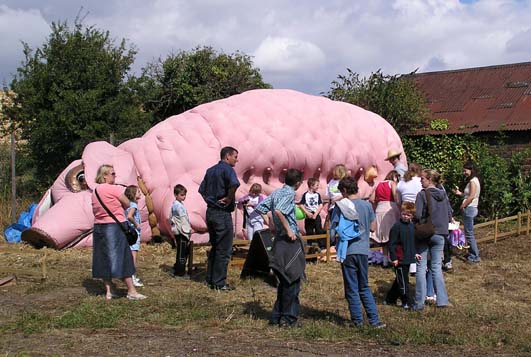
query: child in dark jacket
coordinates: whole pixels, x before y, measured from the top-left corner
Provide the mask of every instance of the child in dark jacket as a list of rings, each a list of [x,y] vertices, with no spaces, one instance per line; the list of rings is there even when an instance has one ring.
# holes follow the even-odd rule
[[[389,305],[396,305],[397,299],[400,297],[403,309],[409,309],[412,305],[409,296],[409,265],[416,262],[415,254],[414,227],[412,220],[415,214],[415,205],[411,202],[404,202],[401,207],[401,216],[399,221],[394,224],[390,231],[389,250],[390,259],[395,269],[395,280],[385,299],[385,303]]]

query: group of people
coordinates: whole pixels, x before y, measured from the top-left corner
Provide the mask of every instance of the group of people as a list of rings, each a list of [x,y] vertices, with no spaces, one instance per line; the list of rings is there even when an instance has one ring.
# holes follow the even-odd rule
[[[400,152],[390,150],[387,159],[395,167],[382,182],[375,184],[373,179],[378,175],[368,169],[364,179],[374,188],[369,196],[360,196],[356,177],[348,176],[345,165],[337,165],[326,189],[330,200],[328,216],[331,230],[335,239],[338,260],[341,264],[345,293],[353,326],[362,326],[364,322],[362,307],[365,308],[369,325],[378,328],[385,327],[378,314],[376,304],[368,283],[368,259],[371,239],[388,247],[388,257],[396,272],[396,279],[385,300],[386,304],[396,304],[399,297],[404,308],[422,310],[431,286],[435,287],[437,307],[450,306],[442,272],[444,246],[447,242],[448,225],[453,219],[447,194],[442,186],[441,175],[434,170],[422,170],[417,164],[410,164],[408,171],[400,161]],[[223,147],[220,153],[220,161],[208,169],[199,187],[199,192],[207,205],[206,220],[211,248],[208,254],[206,282],[211,289],[229,292],[235,288],[227,283],[227,270],[231,255],[234,232],[231,214],[238,204],[244,212],[244,226],[250,239],[268,223],[271,212],[275,233],[271,266],[279,282],[270,324],[286,327],[300,326],[298,319],[300,309],[299,294],[305,267],[304,246],[296,219],[296,205],[304,212],[306,235],[324,233],[320,213],[324,206],[319,193],[319,181],[313,177],[307,180],[308,190],[299,202],[295,203],[295,193],[304,181],[301,170],[291,169],[286,170],[284,186],[274,191],[267,197],[262,196],[262,186],[254,183],[247,194],[236,202],[235,193],[240,184],[234,169],[238,159],[238,151],[232,147]],[[122,278],[127,286],[127,298],[137,300],[147,298],[135,289],[143,284],[134,273],[139,245],[128,245],[119,222],[127,222],[140,231],[140,217],[136,203],[140,197],[140,190],[134,185],[125,190],[114,183],[115,173],[111,165],[102,165],[98,171],[92,202],[95,219],[93,245],[93,277],[103,279],[107,300],[115,297],[111,278]],[[175,277],[188,278],[186,264],[190,254],[190,237],[192,231],[184,203],[187,192],[185,187],[179,184],[174,187],[175,198],[169,217],[177,248],[176,259],[172,272]],[[468,258],[469,262],[480,262],[479,254],[473,233],[473,222],[477,213],[480,185],[473,164],[467,163],[464,167],[464,175],[469,179],[463,193],[456,187],[453,192],[464,197],[461,207],[464,211],[465,234],[470,246]],[[414,222],[426,222],[428,215],[434,227],[434,234],[426,241],[415,240]],[[411,264],[417,265],[415,300],[409,298],[409,269]]]

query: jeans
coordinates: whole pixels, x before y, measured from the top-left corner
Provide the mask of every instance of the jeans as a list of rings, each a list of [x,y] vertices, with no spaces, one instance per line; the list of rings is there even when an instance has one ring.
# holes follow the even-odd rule
[[[451,245],[449,240],[447,236],[445,239],[444,246],[444,254],[443,263],[446,264],[451,262],[452,260],[452,245]]]
[[[419,310],[423,309],[427,291],[427,277],[426,273],[428,260],[428,251],[431,257],[430,264],[430,269],[432,273],[435,290],[437,296],[436,300],[437,306],[445,306],[449,304],[448,298],[443,275],[442,268],[443,251],[445,236],[434,234],[428,242],[422,242],[417,245],[417,254],[421,254],[422,259],[418,262],[415,298],[415,309]]]
[[[435,296],[434,286],[433,279],[433,275],[431,271],[431,269],[427,269],[426,276],[426,296],[430,296],[431,297]]]
[[[314,219],[307,218],[304,220],[305,234],[308,235],[313,235],[324,234],[325,232],[322,227],[322,221],[320,215],[319,215]],[[321,239],[317,241],[317,242],[321,248],[325,248],[326,246],[326,239]]]
[[[299,296],[301,283],[301,279],[298,279],[290,284],[283,276],[275,271],[275,273],[279,281],[277,288],[277,297],[272,312],[270,323],[275,324],[286,323],[290,325],[296,322],[298,318],[300,310],[300,305]]]
[[[481,260],[479,256],[479,252],[473,229],[474,223],[474,219],[477,215],[478,211],[477,207],[466,206],[464,210],[464,214],[463,218],[464,222],[464,232],[467,243],[469,246],[469,250],[468,248],[469,255],[467,259],[472,262],[478,262]]]
[[[370,325],[377,325],[380,321],[375,301],[368,283],[368,255],[352,254],[346,257],[341,266],[344,283],[345,297],[348,304],[351,316],[351,320],[357,325],[363,324],[363,319],[362,304],[365,309],[367,316]]]
[[[186,271],[186,264],[189,258],[190,254],[190,241],[186,236],[180,235],[175,235],[176,245],[176,260],[174,266],[174,271],[175,275],[180,276],[185,275]]]
[[[211,247],[208,257],[207,271],[206,280],[207,284],[219,287],[226,285],[227,270],[232,252],[232,247],[234,232],[232,224],[232,218],[230,212],[208,207],[207,209],[206,216],[207,225]]]

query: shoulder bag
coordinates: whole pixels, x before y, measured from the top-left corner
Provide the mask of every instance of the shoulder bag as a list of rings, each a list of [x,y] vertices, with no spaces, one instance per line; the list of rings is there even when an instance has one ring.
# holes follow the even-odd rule
[[[117,218],[115,216],[107,207],[102,201],[96,189],[95,188],[95,193],[98,200],[101,205],[113,220],[117,223],[124,234],[126,238],[128,243],[130,246],[135,244],[138,239],[138,232],[131,226],[125,222],[119,222]]]
[[[432,222],[431,213],[431,206],[430,201],[431,195],[428,189],[424,189],[427,203],[427,215],[426,222],[424,223],[417,222],[415,225],[415,239],[422,242],[427,241],[433,236],[435,232],[435,228]]]

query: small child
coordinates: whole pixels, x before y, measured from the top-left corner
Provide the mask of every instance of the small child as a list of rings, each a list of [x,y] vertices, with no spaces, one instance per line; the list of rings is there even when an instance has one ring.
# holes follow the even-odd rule
[[[263,218],[260,213],[255,211],[255,207],[264,200],[264,196],[261,194],[262,190],[262,185],[255,183],[251,185],[249,190],[249,194],[242,197],[238,202],[238,207],[243,209],[243,213],[244,219],[243,225],[246,230],[248,240],[252,240],[255,232],[264,228],[264,222]]]
[[[307,179],[308,191],[303,194],[301,200],[298,205],[304,212],[306,216],[304,223],[306,235],[310,235],[323,234],[322,224],[320,215],[323,205],[322,201],[321,196],[317,191],[319,188],[319,180],[313,177]]]
[[[129,185],[124,192],[124,195],[128,198],[130,202],[130,206],[126,210],[126,216],[129,224],[136,230],[138,234],[138,238],[135,244],[130,246],[131,251],[132,253],[135,270],[137,270],[137,258],[138,252],[140,248],[140,240],[141,222],[140,213],[138,207],[138,201],[141,197],[141,192],[139,188],[134,185]],[[133,285],[136,287],[143,287],[144,285],[140,279],[135,275],[132,276]]]
[[[389,305],[396,305],[397,299],[400,297],[403,309],[410,309],[412,305],[409,296],[409,268],[411,263],[416,263],[415,253],[414,226],[412,219],[415,214],[415,205],[411,202],[404,202],[401,207],[401,213],[400,220],[393,225],[390,231],[389,250],[390,260],[395,270],[395,280],[385,299],[385,303]]]
[[[375,301],[368,283],[368,256],[370,252],[369,241],[369,231],[374,231],[375,227],[375,215],[371,204],[359,196],[357,181],[354,177],[347,176],[341,179],[338,185],[338,188],[344,198],[348,198],[352,202],[357,214],[360,235],[348,242],[346,246],[345,259],[341,261],[341,267],[344,281],[345,297],[347,301],[351,317],[351,322],[354,327],[362,327],[364,322],[363,317],[362,304],[367,315],[368,321],[371,327],[379,329],[387,326],[380,320]],[[332,217],[340,217],[343,213],[337,204],[332,213]],[[336,224],[333,220],[330,225]]]
[[[190,252],[190,239],[192,231],[187,211],[183,203],[186,200],[187,190],[181,183],[174,186],[174,192],[175,200],[171,207],[170,220],[171,229],[174,234],[176,246],[176,260],[173,269],[173,277],[189,278],[190,270],[186,275],[186,264],[189,258]]]

